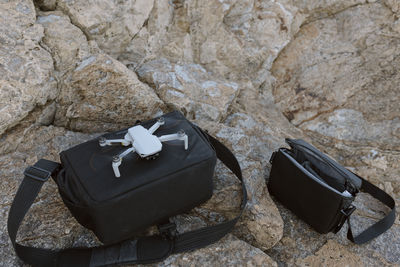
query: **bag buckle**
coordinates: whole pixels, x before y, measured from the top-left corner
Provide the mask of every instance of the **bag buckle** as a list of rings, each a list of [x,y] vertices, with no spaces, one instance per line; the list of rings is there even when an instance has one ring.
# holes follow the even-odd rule
[[[344,223],[356,209],[356,207],[352,205],[351,205],[345,209],[340,210],[340,214],[341,212],[343,215],[335,229],[334,228],[333,233],[337,234],[336,233],[341,229]]]
[[[340,211],[344,216],[341,217],[341,219],[336,227],[333,231],[335,234],[340,230],[345,222],[354,211],[355,211],[356,207],[352,205],[349,206],[349,207]]]
[[[158,229],[161,235],[165,237],[167,237],[171,239],[176,236],[177,232],[176,225],[174,222],[170,222],[162,225],[158,225]]]
[[[341,212],[346,218],[348,217],[355,211],[356,207],[352,205],[351,204],[348,208],[344,209],[341,210]]]
[[[51,176],[51,172],[47,170],[43,169],[39,167],[34,166],[30,166],[24,170],[24,176],[37,180],[41,182],[46,182],[49,178]]]

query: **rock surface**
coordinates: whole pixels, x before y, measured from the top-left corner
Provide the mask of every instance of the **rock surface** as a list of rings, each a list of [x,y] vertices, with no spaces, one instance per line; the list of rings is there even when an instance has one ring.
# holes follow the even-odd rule
[[[208,73],[206,69],[197,64],[171,64],[167,59],[161,59],[144,63],[137,71],[140,78],[145,82],[153,86],[161,99],[169,106],[183,111],[187,118],[204,120],[221,121],[227,113],[228,109],[235,99],[239,92],[239,84],[222,79]]]
[[[58,93],[57,86],[53,71],[53,60],[49,52],[41,46],[40,41],[44,35],[42,26],[35,23],[36,18],[35,13],[35,8],[32,2],[23,0],[19,1],[4,2],[0,3],[0,77],[0,135],[8,129],[12,127],[25,117],[37,106],[43,106],[48,101],[54,100]]]
[[[79,131],[108,130],[130,125],[139,118],[149,118],[161,113],[166,107],[151,88],[139,81],[135,73],[128,70],[126,66],[99,50],[95,42],[88,42],[82,31],[71,23],[69,17],[59,11],[53,12],[41,13],[37,20],[45,28],[45,37],[43,41],[52,52],[55,59],[55,64],[58,74],[61,91],[57,99],[58,106],[55,118],[55,124]]]
[[[395,224],[388,232],[365,245],[355,246],[346,239],[347,225],[337,234],[320,235],[269,196],[266,184],[271,166],[268,162],[273,151],[282,146],[286,137],[306,139],[348,167],[394,196],[397,206],[400,202],[400,92],[398,88],[400,81],[400,5],[396,0],[335,0],[317,1],[280,0],[272,1],[250,0],[150,0],[121,1],[49,0],[13,0],[0,3],[0,171],[2,179],[0,187],[0,257],[4,266],[21,266],[11,247],[6,229],[8,211],[26,166],[43,157],[57,161],[60,151],[96,136],[101,132],[127,127],[139,119],[144,120],[176,108],[231,148],[240,162],[249,196],[248,207],[233,232],[215,244],[196,251],[172,256],[155,266],[213,265],[284,266],[322,266],[338,265],[391,266],[400,264],[400,220],[398,215]],[[74,246],[91,246],[99,244],[93,234],[78,224],[65,207],[57,193],[56,185],[51,181],[45,185],[20,230],[19,240],[23,243],[38,246],[58,248]],[[189,212],[174,218],[180,232],[232,218],[238,211],[241,191],[239,181],[219,162],[214,179],[215,194],[209,201]],[[383,216],[384,207],[365,194],[360,194],[356,202],[357,210],[352,222],[355,231],[359,232]]]
[[[306,131],[333,155],[340,159],[345,165],[354,167],[357,172],[378,184],[389,186],[395,195],[399,197],[400,189],[399,171],[400,167],[399,147],[400,111],[399,106],[400,96],[397,84],[400,79],[399,68],[400,43],[399,32],[395,30],[397,18],[390,9],[382,3],[377,2],[353,7],[325,19],[312,22],[302,27],[295,39],[283,50],[279,58],[275,63],[272,72],[277,79],[274,89],[275,100],[287,118],[294,124]]]

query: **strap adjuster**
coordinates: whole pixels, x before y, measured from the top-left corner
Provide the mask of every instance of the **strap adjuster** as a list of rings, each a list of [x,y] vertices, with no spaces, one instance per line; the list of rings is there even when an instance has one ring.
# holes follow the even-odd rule
[[[345,214],[346,219],[348,217],[355,211],[356,207],[352,205],[351,204],[348,208],[340,210],[342,211],[341,212],[344,216]]]
[[[47,170],[43,169],[39,167],[33,166],[29,166],[29,167],[25,169],[24,174],[25,176],[42,182],[46,182],[50,177],[51,176],[51,172]]]
[[[163,225],[159,225],[158,228],[159,231],[162,236],[167,237],[171,239],[175,237],[177,233],[176,224],[172,222],[164,224]]]
[[[340,230],[345,222],[355,210],[356,208],[355,206],[351,205],[349,207],[340,211],[342,215],[343,215],[338,223],[338,224],[333,231],[335,234]]]

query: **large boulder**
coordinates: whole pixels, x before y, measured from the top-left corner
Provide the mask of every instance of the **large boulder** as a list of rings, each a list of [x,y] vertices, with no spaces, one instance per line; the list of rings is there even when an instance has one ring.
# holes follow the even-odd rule
[[[44,26],[45,34],[44,42],[52,53],[60,82],[59,86],[61,90],[57,100],[57,110],[54,124],[81,131],[95,131],[116,129],[119,127],[131,125],[137,120],[151,117],[161,113],[166,107],[151,88],[139,81],[135,73],[131,71],[124,65],[100,50],[95,42],[88,42],[83,32],[71,23],[69,17],[58,11],[53,12],[42,12],[38,17],[37,22]]]
[[[235,100],[240,90],[239,85],[220,78],[206,71],[201,65],[195,64],[174,64],[165,59],[150,61],[142,65],[137,71],[140,78],[154,87],[159,97],[169,106],[182,111],[188,118],[195,119],[206,119],[214,121],[221,121],[226,115],[230,106]]]
[[[41,41],[44,35],[43,28],[40,24],[35,23],[36,17],[35,8],[32,2],[27,0],[22,0],[18,1],[8,1],[0,3],[0,114],[0,135],[17,124],[33,110],[37,107],[43,106],[49,101],[55,99],[58,93],[57,84],[54,72],[53,60],[49,52],[41,46]]]
[[[69,1],[61,0],[57,2],[57,7],[66,13],[71,19],[72,23],[81,29],[89,38],[94,40],[99,44],[100,48],[108,54],[116,58],[124,51],[129,43],[138,33],[145,24],[153,7],[153,0],[144,0],[124,1],[116,3],[112,1],[104,0],[96,1],[95,4],[90,1],[81,0]]]

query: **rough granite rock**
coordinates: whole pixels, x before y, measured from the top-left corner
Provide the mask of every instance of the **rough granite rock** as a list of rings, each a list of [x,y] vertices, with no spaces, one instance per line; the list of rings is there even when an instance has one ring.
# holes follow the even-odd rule
[[[55,10],[57,4],[57,0],[34,0],[35,5],[41,9],[41,10],[48,11]]]
[[[230,106],[235,99],[239,92],[239,85],[217,77],[206,71],[201,65],[195,64],[171,64],[166,58],[147,62],[140,67],[137,71],[140,78],[155,88],[157,94],[166,104],[174,109],[180,110],[190,119],[220,121],[227,113]]]
[[[88,42],[82,31],[71,23],[69,17],[58,11],[53,12],[42,12],[36,20],[45,28],[45,36],[43,41],[52,52],[58,74],[61,91],[57,99],[57,109],[55,119],[55,124],[79,131],[101,131],[115,129],[132,124],[138,119],[149,118],[161,113],[166,107],[151,88],[139,81],[135,73],[131,71],[123,64],[99,50],[95,42]]]
[[[321,266],[323,261],[329,261],[333,259],[339,260],[341,254],[344,259],[343,264],[347,263],[350,266],[355,266],[351,263],[357,258],[359,263],[357,266],[396,266],[400,263],[399,240],[400,223],[398,215],[394,226],[389,231],[370,242],[363,245],[354,245],[346,238],[347,230],[346,223],[341,230],[336,234],[331,233],[324,235],[319,234],[311,229],[307,224],[300,220],[291,212],[286,209],[280,204],[277,205],[285,223],[283,237],[274,247],[266,252],[270,256],[280,264],[295,265],[295,264],[303,266],[310,264],[313,266]],[[360,193],[355,203],[356,209],[351,221],[354,233],[359,233],[378,220],[383,217],[383,211],[387,212],[388,208],[365,193]],[[325,266],[331,266],[327,262]]]
[[[313,121],[322,114],[332,113],[335,109],[354,108],[377,121],[392,120],[399,114],[399,96],[394,88],[400,76],[397,71],[399,64],[398,58],[400,43],[398,35],[390,29],[395,20],[392,12],[380,3],[374,3],[354,7],[339,13],[332,17],[310,23],[304,26],[293,41],[287,46],[275,63],[272,72],[277,79],[277,84],[274,90],[275,99],[289,120],[296,125],[301,125],[308,130],[307,123],[303,126],[302,123]]]
[[[357,266],[361,261],[361,257],[348,251],[342,246],[332,240],[328,240],[326,244],[319,249],[315,254],[316,255],[309,256],[303,259],[299,259],[295,264],[302,266]]]
[[[332,265],[395,266],[400,264],[400,219],[398,214],[394,226],[387,233],[364,245],[355,246],[346,239],[346,226],[337,234],[320,235],[269,196],[265,183],[271,167],[268,162],[271,152],[284,145],[284,137],[305,139],[346,166],[394,196],[398,209],[400,201],[400,117],[399,100],[400,6],[397,0],[274,0],[149,0],[122,1],[48,0],[11,0],[0,3],[0,175],[2,179],[0,186],[0,257],[4,266],[21,266],[11,247],[6,229],[8,210],[25,168],[41,157],[58,160],[57,152],[98,135],[93,133],[123,128],[139,119],[143,120],[174,109],[180,110],[231,148],[239,159],[248,189],[249,201],[247,209],[232,233],[217,243],[200,250],[173,256],[153,266],[213,265],[286,266],[328,266]],[[64,206],[56,191],[56,185],[51,180],[44,187],[20,231],[19,240],[26,244],[48,247],[93,246],[99,244],[91,232],[79,225]],[[219,162],[214,179],[215,194],[209,201],[187,213],[174,218],[180,232],[219,222],[237,215],[241,193],[239,183],[230,172]],[[351,221],[355,232],[359,232],[383,216],[384,207],[366,194],[360,194],[356,202],[357,210]]]
[[[0,135],[10,128],[17,124],[33,110],[37,106],[41,106],[45,105],[47,101],[53,100],[57,95],[58,91],[56,82],[53,71],[53,60],[49,52],[41,46],[40,42],[43,36],[43,27],[35,22],[35,8],[32,2],[27,0],[0,2],[0,109]]]
[[[116,58],[123,52],[131,40],[135,37],[146,22],[153,7],[153,0],[120,1],[116,3],[106,0],[95,1],[75,0],[76,1],[58,0],[57,7],[69,15],[74,25],[78,26],[86,34],[90,40],[94,40],[98,43],[100,48],[108,54]]]
[[[59,102],[62,107],[56,115],[56,124],[58,119],[62,125],[65,116],[69,121],[69,127],[73,129],[83,131],[88,127],[90,131],[97,130],[105,130],[116,129],[116,127],[110,128],[103,124],[112,124],[116,122],[122,125],[131,125],[138,119],[146,119],[162,113],[165,108],[164,104],[157,96],[152,89],[138,80],[136,74],[127,69],[123,64],[104,54],[94,54],[80,62],[78,66],[71,72],[59,97]],[[99,121],[100,125],[96,125]]]
[[[234,232],[239,237],[249,242],[253,245],[264,250],[272,247],[281,238],[283,229],[283,222],[275,205],[269,196],[266,190],[265,179],[267,170],[265,166],[267,161],[261,163],[253,159],[248,155],[256,155],[260,140],[258,140],[246,134],[245,130],[238,127],[232,127],[198,120],[198,124],[231,148],[240,162],[248,194],[248,206]],[[236,211],[239,204],[241,189],[239,184],[225,168],[217,168],[217,180],[215,188],[218,193],[213,196],[210,201],[200,207],[219,212],[226,216]]]
[[[81,28],[90,39],[94,39],[104,51],[123,62],[137,68],[145,61],[161,58],[166,58],[173,62],[183,61],[201,64],[209,70],[228,78],[236,79],[245,77],[250,78],[257,87],[264,82],[274,61],[281,51],[298,31],[302,23],[328,16],[350,7],[365,3],[363,0],[351,0],[308,1],[304,3],[300,1],[218,0],[165,1],[161,0],[143,1],[137,1],[116,6],[104,0],[92,5],[83,0],[76,0],[72,1],[60,0],[58,4],[58,8],[69,14],[74,24]]]

